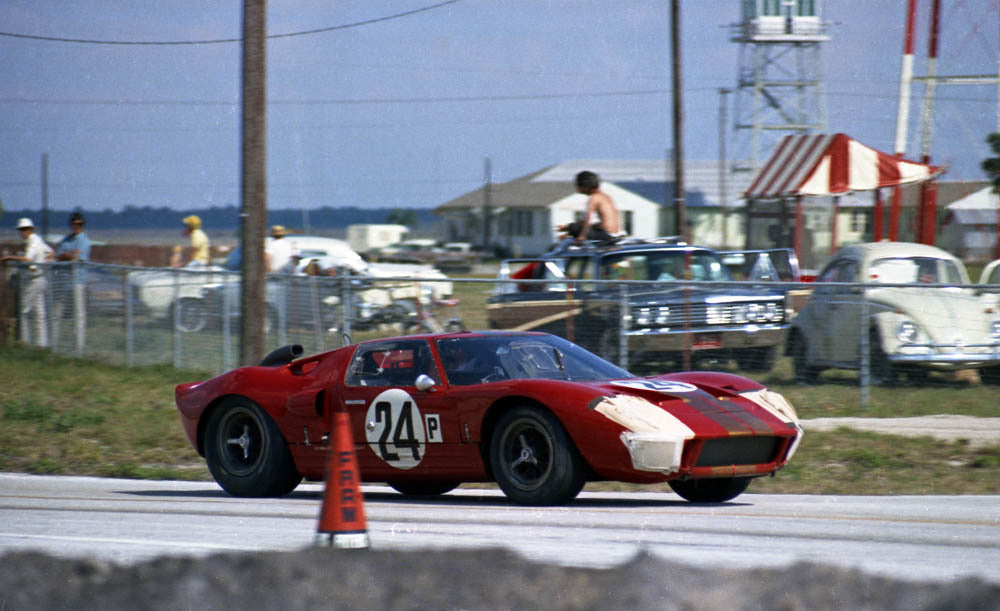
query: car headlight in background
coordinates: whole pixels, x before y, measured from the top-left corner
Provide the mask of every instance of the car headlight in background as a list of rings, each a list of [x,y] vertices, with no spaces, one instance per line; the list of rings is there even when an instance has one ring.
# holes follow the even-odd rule
[[[708,324],[733,324],[779,322],[783,319],[784,309],[780,304],[773,302],[760,303],[717,305],[709,305],[707,309],[706,314]]]
[[[912,343],[917,339],[919,332],[917,325],[911,321],[901,321],[897,327],[896,334],[899,340],[904,343]]]
[[[1000,341],[1000,320],[996,320],[991,323],[990,330],[990,335],[991,341],[997,342]]]
[[[642,327],[654,325],[665,326],[669,324],[670,307],[666,306],[652,306],[650,307],[639,307],[633,309],[633,321],[636,327]]]

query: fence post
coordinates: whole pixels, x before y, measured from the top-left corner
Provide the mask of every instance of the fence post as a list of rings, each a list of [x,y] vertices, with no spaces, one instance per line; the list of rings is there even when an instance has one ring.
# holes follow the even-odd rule
[[[135,351],[134,322],[134,317],[132,297],[132,292],[130,287],[129,278],[130,272],[126,271],[123,275],[122,279],[124,308],[125,312],[125,327],[126,361],[129,368],[134,366]]]
[[[173,276],[174,280],[173,285],[173,299],[172,304],[173,308],[172,317],[173,358],[173,366],[177,369],[181,368],[182,354],[181,350],[180,321],[181,309],[179,305],[180,295],[180,271],[174,271]]]
[[[314,340],[316,351],[321,353],[324,349],[323,340],[323,328],[321,306],[321,301],[319,291],[319,277],[310,275],[307,278],[309,282],[310,299],[309,301],[313,323]]]
[[[861,409],[865,411],[869,410],[870,372],[870,345],[869,322],[870,308],[866,290],[862,283],[861,290],[861,299],[860,350],[860,363],[861,367],[860,374],[860,399]]]
[[[340,276],[341,284],[341,305],[342,315],[341,336],[345,346],[348,342],[348,338],[351,338],[352,308],[352,289],[350,285],[351,281],[349,275],[343,274]]]
[[[86,304],[84,299],[86,288],[81,283],[81,275],[80,266],[83,265],[79,260],[74,260],[72,263],[71,293],[73,306],[74,328],[76,332],[76,357],[83,358],[85,346],[86,320],[86,314],[85,310]]]
[[[231,319],[231,313],[233,310],[233,292],[230,288],[233,278],[233,274],[225,273],[222,278],[222,300],[220,317],[221,323],[223,348],[222,352],[223,360],[223,369],[228,371],[234,367],[234,356],[232,346]]]
[[[279,292],[276,306],[277,310],[277,322],[278,346],[284,346],[288,344],[287,332],[288,326],[288,310],[289,294],[292,287],[291,282],[291,276],[283,273],[279,275],[279,283],[282,288]],[[295,302],[299,302],[299,298],[296,298]]]
[[[628,293],[628,286],[624,284],[619,284],[619,304],[620,320],[618,340],[619,344],[619,366],[624,369],[628,370],[629,365],[628,344],[628,332],[630,327],[631,317],[631,310],[629,306]]]

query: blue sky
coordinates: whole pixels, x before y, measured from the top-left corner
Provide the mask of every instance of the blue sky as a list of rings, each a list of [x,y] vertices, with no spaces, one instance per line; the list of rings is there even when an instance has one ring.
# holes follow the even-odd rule
[[[432,207],[482,185],[484,158],[490,157],[494,181],[507,181],[568,159],[661,159],[672,145],[669,4],[666,0],[462,0],[399,18],[382,18],[437,4],[443,0],[269,1],[268,34],[285,34],[378,20],[367,25],[272,39],[268,44],[268,207]],[[0,36],[0,197],[6,210],[41,207],[41,154],[49,155],[49,205],[56,210],[165,206],[180,209],[239,204],[240,43],[155,45],[89,44]],[[847,133],[868,145],[893,152],[905,0],[842,0],[824,3],[823,18],[833,23],[822,53],[829,131]],[[181,42],[238,39],[242,2],[98,0],[1,0],[0,32],[48,37],[123,42]],[[719,87],[735,87],[739,52],[727,26],[738,21],[740,0],[682,2],[682,43],[687,159],[717,159]],[[940,86],[934,121],[933,161],[950,166],[945,179],[983,179],[978,163],[989,154],[984,135],[997,129],[997,86]],[[997,73],[999,0],[945,1],[939,74]],[[915,86],[906,156],[919,159],[921,86]],[[925,72],[928,0],[920,5],[916,74]]]

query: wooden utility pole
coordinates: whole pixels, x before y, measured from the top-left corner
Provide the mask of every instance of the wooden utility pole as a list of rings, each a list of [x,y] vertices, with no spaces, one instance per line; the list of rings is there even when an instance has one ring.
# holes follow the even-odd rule
[[[680,13],[679,0],[671,0],[672,71],[673,107],[674,164],[675,168],[674,217],[676,233],[686,242],[690,241],[686,220],[684,175],[683,168],[684,160],[683,137],[683,105],[681,63],[680,26]]]
[[[266,0],[244,0],[243,11],[242,76],[241,198],[241,321],[240,364],[245,365],[258,364],[264,353],[264,321],[266,314],[266,270],[264,266],[264,246],[267,214],[266,195]]]

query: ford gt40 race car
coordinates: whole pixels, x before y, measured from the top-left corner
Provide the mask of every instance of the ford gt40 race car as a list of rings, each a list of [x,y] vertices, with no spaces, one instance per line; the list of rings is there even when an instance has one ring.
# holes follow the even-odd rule
[[[686,372],[639,378],[564,339],[541,333],[494,331],[434,334],[374,340],[303,358],[300,345],[276,350],[258,366],[243,367],[203,382],[178,385],[175,398],[185,432],[222,488],[235,496],[279,496],[291,492],[303,478],[322,481],[326,471],[332,410],[347,410],[363,481],[385,482],[405,495],[432,495],[446,492],[465,482],[496,482],[512,502],[530,505],[564,504],[575,497],[587,481],[610,480],[638,483],[668,482],[679,496],[694,502],[724,502],[741,494],[753,478],[774,473],[789,461],[803,435],[794,408],[780,395],[747,378],[719,372]]]

